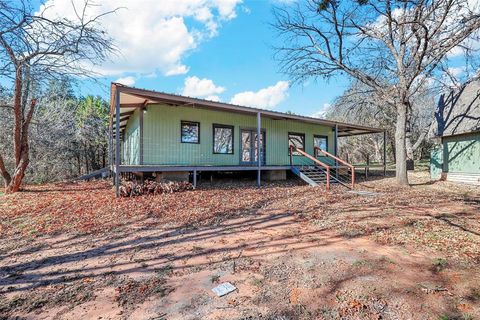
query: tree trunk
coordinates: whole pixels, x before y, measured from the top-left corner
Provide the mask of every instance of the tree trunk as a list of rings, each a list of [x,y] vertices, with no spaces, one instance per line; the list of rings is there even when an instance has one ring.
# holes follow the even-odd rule
[[[15,159],[15,166],[19,166],[18,165],[21,159],[21,144],[22,114],[22,102],[21,97],[22,99],[23,76],[22,72],[23,72],[21,67],[17,67],[15,77],[14,100],[14,130],[13,143]]]
[[[25,172],[28,166],[29,162],[29,158],[28,154],[29,150],[28,143],[26,144],[22,144],[21,147],[22,150],[21,155],[20,161],[16,167],[10,182],[6,188],[6,193],[11,193],[18,192],[20,189],[21,184],[25,175]]]
[[[403,186],[407,186],[409,185],[407,173],[406,158],[407,160],[406,139],[406,132],[407,110],[408,108],[406,103],[402,103],[397,106],[397,114],[395,136],[395,149],[396,171],[396,180],[399,185]]]
[[[29,109],[27,111],[25,107],[26,103],[22,103],[22,90],[24,81],[30,81],[28,76],[24,79],[22,76],[22,68],[21,66],[17,68],[15,83],[14,102],[14,115],[15,119],[14,134],[14,141],[15,167],[10,179],[8,179],[8,171],[6,175],[2,172],[6,185],[6,193],[13,193],[19,191],[27,168],[29,163],[29,150],[28,133],[29,127],[36,105],[36,99],[31,99]],[[26,95],[23,99],[27,99]],[[27,82],[27,88],[29,85]]]
[[[4,185],[6,189],[8,185],[9,185],[11,181],[11,177],[9,173],[6,168],[5,164],[3,160],[3,158],[0,154],[0,172],[4,180]]]
[[[407,113],[405,138],[406,151],[407,159],[409,160],[413,160],[414,158],[414,151],[413,147],[411,125],[410,121],[411,113]]]

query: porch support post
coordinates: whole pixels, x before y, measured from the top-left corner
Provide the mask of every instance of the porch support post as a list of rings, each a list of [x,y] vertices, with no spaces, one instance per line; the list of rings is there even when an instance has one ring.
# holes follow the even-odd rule
[[[338,126],[339,125],[335,124],[334,131],[334,154],[337,158],[338,156]]]
[[[142,107],[140,110],[139,119],[139,164],[142,165],[144,164],[144,108],[146,107]]]
[[[257,159],[258,163],[257,178],[257,184],[259,188],[261,185],[261,164],[263,152],[262,153],[261,142],[261,113],[257,111]]]
[[[334,131],[334,153],[335,157],[338,157],[338,126],[339,125],[335,124]],[[338,167],[338,162],[339,161],[335,160],[335,167],[336,165],[335,172],[336,178],[338,179],[339,168]]]
[[[386,135],[386,131],[384,131],[383,134],[383,166],[384,176],[386,176],[386,141],[387,137]]]
[[[120,126],[119,128],[120,122],[120,95],[119,88],[115,86],[115,102],[116,118],[115,122],[116,124],[115,130],[116,130],[115,140],[116,138],[115,149],[115,184],[116,196],[118,197],[120,194],[120,162],[121,164],[120,157]]]
[[[113,131],[112,125],[113,121],[111,121],[109,122],[108,131],[108,166],[110,177],[114,177],[113,172],[113,134],[112,129]],[[113,183],[115,182],[114,180]]]

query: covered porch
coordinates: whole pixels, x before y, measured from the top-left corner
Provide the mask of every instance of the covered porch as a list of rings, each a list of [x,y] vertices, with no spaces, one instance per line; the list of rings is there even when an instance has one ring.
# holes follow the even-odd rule
[[[119,84],[113,83],[111,87],[111,103],[109,133],[110,151],[110,162],[118,195],[121,173],[171,172],[189,172],[193,174],[193,184],[196,185],[197,172],[218,171],[257,171],[257,186],[261,185],[262,171],[279,170],[292,170],[292,163],[288,161],[289,146],[285,145],[278,146],[270,145],[265,137],[265,127],[269,121],[275,123],[290,121],[308,126],[313,125],[320,125],[329,128],[329,134],[332,142],[328,149],[333,156],[337,156],[339,138],[366,134],[382,134],[385,142],[385,130],[296,115],[205,100],[124,86]],[[145,117],[147,111],[158,110],[161,106],[166,106],[185,111],[185,107],[193,112],[213,110],[231,113],[232,115],[247,116],[251,119],[247,126],[239,127],[242,134],[246,132],[250,132],[250,156],[249,161],[241,161],[245,154],[243,147],[243,140],[239,140],[239,152],[238,161],[231,164],[217,164],[199,160],[192,164],[178,163],[171,162],[165,163],[148,157],[150,150],[158,147],[158,143],[152,144],[145,135]],[[134,163],[126,161],[122,156],[127,128],[132,117],[138,117],[138,146],[136,151],[138,155]],[[265,149],[286,155],[286,161],[279,161],[272,163],[265,163]],[[356,166],[354,170],[360,170],[368,172],[368,165]],[[384,155],[381,167],[385,173],[385,158],[386,151],[384,142]],[[328,165],[334,167],[340,164],[336,161]],[[313,154],[314,149],[310,147],[309,154]],[[272,132],[267,131],[267,137],[271,136]],[[259,153],[257,146],[261,146]]]

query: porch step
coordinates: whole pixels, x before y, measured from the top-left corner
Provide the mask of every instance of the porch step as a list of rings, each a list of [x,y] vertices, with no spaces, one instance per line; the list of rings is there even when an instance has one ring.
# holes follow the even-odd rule
[[[316,186],[326,184],[327,180],[326,177],[327,177],[326,173],[322,167],[316,166],[299,166],[301,167],[292,166],[291,171],[295,174],[301,179],[307,183],[312,186]],[[350,189],[350,185],[343,182],[335,177],[335,171],[330,176],[330,184],[339,184],[344,186]]]
[[[106,178],[110,173],[110,169],[107,167],[100,169],[81,176],[76,178],[76,180],[86,180],[102,178]]]
[[[349,189],[352,189],[354,185],[354,170],[353,166],[328,152],[317,147],[314,147],[314,154],[310,155],[302,149],[298,148],[294,145],[289,146],[291,171],[298,176],[304,181],[310,185],[317,186],[320,184],[327,184],[328,180],[327,190],[329,185],[337,183]],[[321,162],[318,158],[319,153],[324,155]],[[295,151],[299,157],[294,160],[293,157]],[[329,157],[330,161],[325,162],[325,157]]]

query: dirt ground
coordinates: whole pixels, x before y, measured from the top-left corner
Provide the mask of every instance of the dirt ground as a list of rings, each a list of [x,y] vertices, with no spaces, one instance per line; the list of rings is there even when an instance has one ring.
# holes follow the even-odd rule
[[[368,193],[357,194],[338,188],[329,192],[294,182],[272,183],[258,189],[247,183],[203,185],[195,191],[115,200],[110,186],[104,182],[27,187],[23,193],[0,196],[1,236],[0,243],[0,319],[480,319],[480,189],[443,182],[429,183],[427,173],[411,173],[411,188],[398,188],[391,177],[360,183],[357,189]],[[218,298],[210,289],[228,280],[238,290]]]

